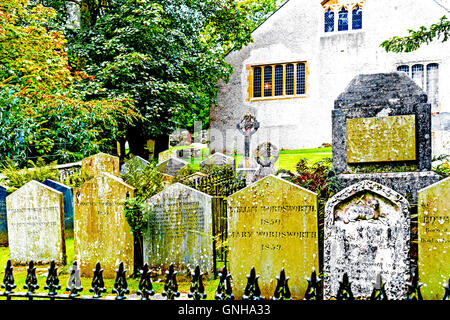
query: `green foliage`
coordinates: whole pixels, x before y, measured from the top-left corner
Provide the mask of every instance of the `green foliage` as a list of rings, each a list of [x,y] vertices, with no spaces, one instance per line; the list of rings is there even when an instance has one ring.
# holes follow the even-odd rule
[[[86,182],[90,180],[94,177],[80,170],[73,173],[68,176],[64,179],[64,184],[72,188],[77,188],[79,187]]]
[[[239,48],[251,41],[251,32],[256,25],[276,8],[276,0],[243,1],[225,0],[205,0],[201,1],[181,0],[132,1],[128,0],[113,0],[109,1],[92,1],[94,5],[89,9],[89,1],[81,1],[81,6],[86,5],[83,19],[88,16],[89,23],[82,22],[80,30],[66,30],[68,41],[70,63],[76,72],[84,71],[93,77],[93,82],[88,77],[78,82],[77,88],[84,98],[91,99],[128,97],[132,99],[140,113],[146,120],[139,123],[139,130],[150,137],[169,133],[178,127],[193,128],[194,121],[201,120],[206,128],[209,120],[209,106],[216,101],[217,89],[216,85],[219,79],[227,80],[232,71],[231,66],[225,62],[225,55],[232,48]],[[55,8],[61,2],[47,0],[46,3],[55,2]]]
[[[410,36],[401,37],[395,36],[390,39],[383,42],[380,46],[384,48],[388,53],[389,51],[396,52],[410,52],[416,50],[424,44],[428,44],[434,40],[439,39],[443,42],[447,41],[449,37],[450,33],[450,21],[444,15],[437,24],[433,24],[429,27],[422,26],[417,30],[408,30]]]
[[[8,157],[24,166],[28,158],[46,157],[47,161],[59,160],[64,161],[76,161],[88,155],[102,151],[109,152],[111,141],[124,134],[119,128],[139,117],[134,111],[130,100],[121,99],[82,101],[74,90],[74,81],[94,81],[83,72],[71,74],[66,49],[66,40],[62,32],[55,29],[55,20],[56,13],[53,9],[39,5],[31,5],[27,0],[5,0],[0,3],[0,73],[0,136],[0,164]]]
[[[156,170],[156,165],[152,161],[148,166],[143,166],[143,163],[136,157],[130,154],[130,158],[125,163],[128,171],[121,177],[125,182],[136,188],[134,192],[134,197],[125,200],[125,204],[124,213],[128,223],[138,240],[142,237],[142,232],[145,220],[143,202],[163,189],[163,175]]]
[[[11,159],[7,159],[6,163],[3,166],[2,173],[4,177],[1,179],[1,183],[6,186],[8,192],[13,192],[28,182],[34,180],[41,182],[45,181],[46,179],[50,179],[55,181],[59,181],[59,170],[55,167],[57,162],[54,162],[47,164],[45,162],[42,158],[38,158],[36,162],[29,160],[28,162],[30,166],[29,168],[19,168]]]
[[[433,159],[433,162],[438,160],[439,164],[432,166],[432,170],[440,175],[442,179],[444,179],[450,176],[450,155],[442,155],[436,159]]]

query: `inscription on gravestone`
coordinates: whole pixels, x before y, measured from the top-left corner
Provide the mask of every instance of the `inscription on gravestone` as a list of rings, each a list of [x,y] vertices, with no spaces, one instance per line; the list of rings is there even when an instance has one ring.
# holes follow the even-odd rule
[[[228,229],[229,261],[230,271],[233,276],[233,295],[242,297],[247,281],[246,277],[253,265],[260,276],[258,281],[263,297],[270,298],[273,294],[276,287],[275,277],[279,276],[281,269],[285,268],[286,276],[290,277],[289,284],[293,299],[302,299],[307,288],[306,278],[310,276],[313,269],[318,270],[317,194],[300,187],[275,176],[270,175],[228,197]]]
[[[146,201],[148,213],[148,224],[144,234],[144,261],[148,262],[149,266],[167,268],[172,263],[176,264],[178,269],[182,272],[188,268],[193,270],[198,264],[202,271],[212,274],[213,270],[212,211],[212,197],[208,195],[179,183],[175,183]]]
[[[366,180],[344,189],[329,199],[325,208],[324,251],[324,298],[329,299],[338,293],[339,284],[346,272],[352,285],[352,291],[355,297],[369,298],[376,282],[376,276],[381,273],[388,299],[402,299],[406,290],[406,282],[409,277],[409,251],[410,229],[409,205],[407,200],[393,190],[374,182]]]
[[[448,284],[448,279],[450,275],[450,177],[419,191],[418,216],[418,233],[419,279],[427,285],[420,288],[424,299],[431,300],[441,300],[444,292],[443,286]]]
[[[134,254],[134,241],[133,236],[124,214],[124,200],[133,196],[134,188],[116,176],[103,172],[74,190],[74,246],[76,259],[79,263],[81,273],[90,278],[98,260],[104,269],[104,278],[115,278],[118,263],[122,261],[129,274],[133,274]]]
[[[380,117],[352,119],[347,119],[347,163],[373,162],[396,161],[407,161],[416,159],[415,126],[415,115],[404,115],[400,116]]]
[[[58,263],[65,263],[66,257],[64,235],[64,225],[63,194],[36,181],[30,181],[17,190],[6,198],[8,231],[8,237],[10,256],[14,262],[24,264],[32,260],[39,263],[49,263],[53,260]]]

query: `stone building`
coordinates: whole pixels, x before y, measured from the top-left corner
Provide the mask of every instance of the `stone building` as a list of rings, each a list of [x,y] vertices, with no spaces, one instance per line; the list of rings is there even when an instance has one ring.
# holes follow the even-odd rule
[[[433,153],[450,153],[450,91],[444,89],[450,87],[450,42],[435,41],[411,53],[388,53],[379,44],[394,36],[408,35],[408,29],[417,29],[423,25],[428,26],[438,22],[442,16],[449,15],[450,0],[288,0],[284,2],[274,14],[252,32],[254,42],[238,51],[231,51],[227,56],[227,60],[235,69],[228,83],[219,83],[218,105],[211,109],[210,116],[211,128],[210,135],[212,151],[231,153],[237,148],[239,153],[243,147],[243,135],[236,130],[236,125],[247,112],[255,115],[260,124],[259,130],[252,137],[252,150],[261,142],[270,141],[281,149],[291,149],[317,147],[325,143],[331,143],[331,113],[334,101],[356,75],[391,72],[405,72],[428,94],[428,102],[432,105],[433,121]]]

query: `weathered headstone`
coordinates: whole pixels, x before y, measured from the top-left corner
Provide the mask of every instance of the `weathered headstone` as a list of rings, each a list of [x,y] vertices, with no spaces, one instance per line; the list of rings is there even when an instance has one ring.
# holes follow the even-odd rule
[[[254,151],[254,156],[259,166],[258,170],[254,173],[257,180],[274,173],[275,169],[274,163],[278,160],[279,152],[278,148],[269,142],[265,142],[258,145]]]
[[[172,176],[174,176],[178,171],[179,170],[189,164],[187,162],[181,159],[175,158],[168,158],[170,159],[164,161],[160,163],[156,166],[156,169],[162,173]]]
[[[172,150],[168,149],[168,150],[163,151],[158,154],[158,163],[161,163],[173,157],[174,158],[178,157],[177,156],[177,154],[176,150]]]
[[[354,78],[343,93],[336,99],[332,117],[333,169],[338,175],[338,180],[346,187],[364,180],[371,180],[391,188],[403,195],[410,194],[412,202],[416,203],[418,190],[438,181],[440,176],[431,171],[431,106],[427,102],[427,95],[407,75],[401,72],[376,74],[363,74]]]
[[[370,298],[376,279],[377,274],[381,274],[387,295],[389,299],[402,299],[406,292],[406,282],[409,278],[409,261],[410,227],[409,204],[406,199],[392,189],[371,181],[366,180],[346,188],[329,199],[325,207],[324,246],[324,298],[329,299],[337,294],[344,273],[348,274],[353,295],[360,298]]]
[[[201,178],[204,178],[208,176],[207,174],[200,172],[196,172],[186,177],[185,180],[190,181]]]
[[[424,299],[429,300],[441,300],[444,294],[444,285],[448,285],[448,280],[450,276],[450,177],[419,191],[418,214],[418,254],[419,276],[420,282],[427,284],[421,287],[421,292]]]
[[[82,172],[83,172],[91,176],[95,176],[102,172],[106,172],[114,175],[119,177],[120,172],[119,159],[118,157],[103,153],[99,153],[94,155],[93,155],[82,160]]]
[[[252,114],[246,113],[243,117],[241,121],[237,124],[237,128],[244,137],[244,156],[243,160],[239,163],[237,171],[240,173],[238,174],[245,176],[246,184],[250,184],[256,181],[255,177],[255,173],[258,168],[258,165],[254,158],[252,158],[250,154],[251,144],[251,138],[254,133],[259,129],[260,125],[256,118]]]
[[[92,277],[96,262],[100,261],[103,269],[105,278],[114,278],[118,262],[122,261],[129,274],[133,274],[134,254],[134,240],[133,235],[124,215],[124,200],[133,196],[134,188],[116,176],[103,172],[74,190],[74,244],[75,256],[81,271],[85,276]]]
[[[38,263],[50,263],[53,259],[57,263],[65,263],[66,257],[64,234],[64,219],[63,194],[36,181],[30,181],[11,194],[6,198],[7,212],[8,238],[10,257],[15,263],[25,264],[31,260]]]
[[[135,156],[136,160],[140,163],[139,168],[140,169],[141,169],[149,165],[150,163],[150,162],[146,160],[139,156]],[[120,173],[122,175],[126,174],[128,171],[127,165],[128,164],[124,163],[121,168]]]
[[[0,186],[0,245],[3,246],[8,245],[7,221],[6,204],[6,198],[8,195],[7,189],[2,186]]]
[[[307,286],[305,279],[310,276],[313,269],[318,270],[318,235],[317,212],[317,194],[277,177],[270,175],[228,197],[228,219],[229,269],[233,276],[233,295],[242,296],[247,281],[246,277],[253,265],[260,276],[259,281],[262,296],[269,298],[273,296],[276,286],[275,278],[280,275],[280,270],[284,268],[286,276],[290,277],[289,284],[293,299],[303,299]]]
[[[73,197],[72,190],[70,187],[58,182],[48,179],[47,179],[42,183],[45,185],[62,193],[63,194],[64,214],[64,218],[65,238],[73,238]]]
[[[208,157],[208,158],[200,162],[200,166],[203,167],[210,168],[216,166],[220,167],[229,166],[235,169],[235,159],[232,157],[230,157],[219,152],[216,152]]]
[[[194,269],[198,264],[203,272],[207,272],[211,275],[214,270],[212,228],[212,214],[213,197],[182,184],[176,182],[146,201],[147,209],[149,213],[147,226],[144,232],[144,261],[147,261],[150,267],[167,269],[171,263],[177,264],[177,270],[183,272],[188,269]]]

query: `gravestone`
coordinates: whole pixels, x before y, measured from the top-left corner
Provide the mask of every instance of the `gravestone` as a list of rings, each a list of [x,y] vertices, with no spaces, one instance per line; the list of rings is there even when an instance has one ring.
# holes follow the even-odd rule
[[[42,183],[45,185],[62,193],[63,194],[64,214],[64,218],[65,238],[73,238],[73,196],[71,188],[61,183],[48,179],[47,179]]]
[[[177,154],[176,150],[172,150],[168,149],[168,150],[163,151],[158,154],[158,163],[161,163],[173,157],[174,158],[178,157],[177,156]]]
[[[176,182],[146,201],[146,209],[149,213],[147,226],[144,231],[144,259],[151,267],[166,269],[172,262],[177,266],[177,270],[183,273],[188,269],[194,269],[198,264],[203,272],[213,274],[214,268],[212,231],[213,197],[182,184]]]
[[[7,223],[6,202],[6,198],[8,195],[8,193],[5,187],[1,186],[0,187],[0,246],[6,246],[8,243]]]
[[[258,170],[255,172],[255,176],[256,180],[258,180],[275,172],[275,168],[274,163],[278,160],[279,154],[278,148],[270,142],[265,142],[258,145],[254,152],[254,156],[259,166]]]
[[[448,280],[450,276],[450,177],[441,181],[425,188],[419,191],[418,214],[418,254],[419,276],[420,282],[427,284],[421,287],[421,291],[425,300],[442,300],[444,292],[443,286],[448,284]]]
[[[150,163],[150,162],[146,160],[139,156],[135,156],[136,160],[138,161],[140,165],[139,165],[138,169],[141,169],[149,165]],[[121,168],[120,170],[120,174],[123,175],[127,173],[128,171],[127,165],[128,164],[124,163]]]
[[[204,173],[200,172],[196,172],[192,174],[187,176],[184,180],[191,181],[198,179],[207,177],[208,175]]]
[[[222,167],[229,166],[233,168],[234,171],[235,167],[235,159],[232,157],[225,155],[224,154],[219,152],[215,152],[215,153],[211,155],[206,159],[200,162],[200,166],[206,168],[211,168],[215,166],[220,167]]]
[[[410,226],[409,205],[406,199],[392,189],[371,181],[363,181],[344,189],[329,199],[325,207],[324,244],[324,298],[329,299],[337,294],[340,282],[346,272],[350,280],[353,296],[361,298],[370,298],[377,275],[381,273],[388,299],[402,299],[406,292],[406,282],[409,278],[409,262]]]
[[[74,190],[74,246],[75,256],[82,274],[91,278],[96,264],[99,260],[103,269],[105,278],[115,278],[117,263],[122,261],[129,274],[133,274],[134,254],[134,238],[124,214],[124,200],[133,196],[134,188],[116,176],[103,172]]]
[[[411,193],[411,201],[416,204],[417,198],[417,191],[439,180],[439,176],[431,170],[431,106],[427,102],[427,96],[415,82],[402,72],[376,74],[365,74],[355,77],[335,101],[334,109],[332,113],[332,147],[333,169],[338,175],[338,179],[344,187],[366,180],[374,181],[391,188],[403,195]]]
[[[160,163],[156,166],[156,169],[162,173],[163,173],[170,176],[174,176],[178,171],[179,170],[189,164],[187,162],[181,159],[175,158],[174,159],[173,157]]]
[[[303,299],[307,286],[305,279],[309,277],[314,269],[318,271],[318,235],[317,212],[317,194],[277,177],[270,175],[228,197],[228,221],[229,269],[233,276],[233,295],[242,297],[247,281],[246,277],[253,265],[260,276],[259,281],[262,296],[266,298],[273,296],[276,286],[275,279],[283,268],[290,279],[288,284],[292,294],[292,299]]]
[[[36,263],[50,263],[53,259],[57,263],[64,264],[66,259],[66,253],[64,237],[64,219],[63,194],[37,181],[30,181],[14,192],[6,197],[9,251],[11,260],[15,263],[24,264],[32,260]]]
[[[114,175],[119,177],[120,172],[119,159],[118,157],[103,153],[99,153],[83,159],[82,162],[82,172],[87,174],[90,176],[96,176],[102,172],[106,172]]]

